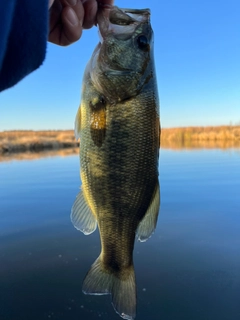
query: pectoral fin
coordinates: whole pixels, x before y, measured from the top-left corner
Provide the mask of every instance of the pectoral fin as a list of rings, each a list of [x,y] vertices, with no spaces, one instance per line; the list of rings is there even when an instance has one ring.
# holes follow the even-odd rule
[[[97,222],[88,205],[87,204],[82,191],[80,191],[76,198],[71,211],[71,220],[74,226],[74,227],[82,232],[86,235],[88,235],[92,233],[96,230],[97,226]]]
[[[89,105],[90,107],[91,114],[90,121],[90,128],[91,136],[92,140],[96,146],[101,147],[105,139],[106,131],[106,103],[105,99],[101,96],[97,96],[96,98],[91,101]]]
[[[156,227],[159,210],[160,202],[160,189],[159,184],[158,182],[153,195],[152,200],[148,209],[145,215],[142,220],[139,224],[136,234],[139,241],[144,242],[151,236],[154,231]]]

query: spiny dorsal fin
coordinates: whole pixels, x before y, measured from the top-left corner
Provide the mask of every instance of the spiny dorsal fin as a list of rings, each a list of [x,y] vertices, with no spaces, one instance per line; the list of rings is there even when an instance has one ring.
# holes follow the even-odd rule
[[[87,204],[82,191],[80,191],[76,198],[71,211],[71,220],[75,228],[79,230],[85,234],[86,235],[88,235],[92,233],[96,230],[97,226],[97,222],[90,209],[88,205]]]
[[[139,241],[143,242],[147,241],[154,231],[156,227],[158,215],[159,214],[160,198],[160,191],[159,182],[158,182],[155,188],[155,192],[154,193],[149,207],[145,215],[142,220],[139,224],[136,234]]]

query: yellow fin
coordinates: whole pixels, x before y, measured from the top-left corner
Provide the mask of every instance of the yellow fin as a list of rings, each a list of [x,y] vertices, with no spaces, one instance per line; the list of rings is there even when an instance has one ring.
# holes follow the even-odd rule
[[[139,224],[136,234],[139,241],[144,242],[148,240],[148,239],[153,233],[156,227],[160,204],[160,190],[159,183],[157,183],[150,205],[145,215],[142,220]]]
[[[74,133],[75,131],[75,138],[78,140],[80,138],[81,122],[81,106],[80,106],[77,112],[77,114],[75,120],[75,128]]]
[[[71,211],[71,220],[75,228],[79,230],[85,234],[86,235],[88,235],[92,233],[96,230],[97,226],[97,222],[95,218],[87,204],[82,191],[80,191],[76,198]]]

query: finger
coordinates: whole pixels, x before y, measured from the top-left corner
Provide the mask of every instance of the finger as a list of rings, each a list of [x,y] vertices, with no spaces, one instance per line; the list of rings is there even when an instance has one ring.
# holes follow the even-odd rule
[[[61,16],[62,8],[62,6],[60,2],[55,0],[52,6],[49,11],[49,32],[50,34],[58,22]]]
[[[50,10],[49,11],[49,32],[48,41],[49,41],[53,43],[61,45],[60,44],[60,40],[61,26],[59,22],[61,19],[62,9],[62,5],[60,1],[54,1],[54,2]]]
[[[83,1],[79,0],[61,0],[63,7],[71,7],[75,12],[79,20],[83,22],[84,12]]]
[[[84,29],[88,29],[92,27],[95,23],[98,6],[96,0],[82,0],[83,5],[84,9],[84,18],[83,27]]]
[[[68,6],[64,8],[63,7],[62,16],[62,30],[61,41],[61,45],[67,45],[76,41],[81,37],[82,31],[82,26],[84,18],[84,10],[82,6],[82,10],[76,10],[78,11],[76,14],[75,8],[73,8]]]

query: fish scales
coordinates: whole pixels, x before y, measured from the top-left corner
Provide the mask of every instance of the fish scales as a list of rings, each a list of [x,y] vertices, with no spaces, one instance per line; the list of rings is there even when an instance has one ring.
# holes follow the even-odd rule
[[[102,247],[100,256],[95,262],[84,280],[83,291],[88,294],[111,294],[114,308],[124,319],[134,319],[136,312],[136,295],[135,278],[133,264],[133,252],[136,233],[139,241],[144,241],[152,235],[156,225],[160,199],[158,177],[159,142],[160,136],[159,107],[155,72],[154,67],[152,31],[149,19],[149,10],[120,9],[115,6],[109,9],[103,9],[98,18],[99,29],[103,39],[96,48],[84,74],[81,104],[76,117],[75,128],[76,137],[80,136],[80,168],[82,184],[81,190],[72,208],[71,218],[75,227],[86,234],[92,233],[98,225]]]

